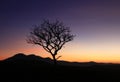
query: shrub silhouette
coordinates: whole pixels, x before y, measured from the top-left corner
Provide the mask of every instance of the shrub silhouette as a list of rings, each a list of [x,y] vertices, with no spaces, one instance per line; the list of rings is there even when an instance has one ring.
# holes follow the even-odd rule
[[[58,52],[65,44],[66,43],[73,40],[74,36],[75,35],[72,35],[69,27],[67,27],[61,22],[57,20],[55,22],[51,22],[48,20],[44,20],[43,23],[42,22],[40,26],[35,26],[30,33],[30,34],[27,39],[27,42],[31,44],[35,44],[41,46],[48,52],[52,55],[54,62],[55,66],[57,64],[57,60],[60,56],[56,58],[56,56]]]

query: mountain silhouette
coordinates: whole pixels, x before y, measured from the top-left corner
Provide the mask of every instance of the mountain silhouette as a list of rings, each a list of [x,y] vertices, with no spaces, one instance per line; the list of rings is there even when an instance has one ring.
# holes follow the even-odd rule
[[[23,63],[21,64],[27,63],[31,63],[32,64],[33,63],[41,64],[45,64],[49,65],[47,64],[52,65],[53,64],[53,60],[52,59],[48,57],[44,58],[40,56],[35,55],[33,54],[27,55],[23,53],[19,53],[14,55],[13,56],[6,59],[1,62],[11,63],[15,63],[13,64],[18,63]],[[79,67],[84,66],[100,66],[104,65],[102,66],[107,65],[114,65],[110,63],[111,64],[107,63],[97,63],[93,61],[87,62],[71,62],[60,60],[56,62],[59,64],[57,65],[70,66],[81,66]]]
[[[26,55],[22,53],[20,53],[13,55],[13,56],[6,59],[0,62],[0,65],[1,63],[4,67],[7,66],[11,66],[15,67],[13,66],[23,68],[24,67],[29,68],[27,67],[32,67],[36,66],[34,67],[39,66],[43,66],[41,67],[53,65],[53,60],[47,57],[48,58],[44,58],[39,56],[33,55],[35,54]]]
[[[7,63],[7,61],[11,62],[18,61],[35,61],[44,62],[51,63],[52,61],[52,59],[48,58],[43,58],[39,56],[33,55],[35,54],[26,55],[22,53],[17,53],[19,54],[15,54],[15,55],[4,60],[2,61],[6,61]]]
[[[45,58],[39,56],[33,55],[35,54],[26,55],[23,53],[17,53],[19,54],[15,54],[15,55],[4,60],[2,61],[4,62],[15,63],[19,63],[17,62],[22,63],[30,62],[28,63],[32,62],[30,63],[36,62],[40,64],[42,63],[47,64],[53,64],[53,60],[50,58],[49,57]],[[87,62],[83,63],[77,62],[70,62],[61,60],[57,62],[59,65],[70,66],[87,66],[98,65],[98,63],[94,62]]]

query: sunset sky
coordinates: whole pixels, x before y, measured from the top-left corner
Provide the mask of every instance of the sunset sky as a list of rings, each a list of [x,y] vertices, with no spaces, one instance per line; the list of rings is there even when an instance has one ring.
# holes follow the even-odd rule
[[[100,62],[105,62],[120,63],[120,1],[118,0],[0,0],[0,60],[4,59],[8,57],[12,56],[17,53],[34,54],[44,57],[51,57],[51,55],[44,50],[40,46],[29,44],[26,41],[26,36],[29,35],[30,29],[35,25],[39,25],[43,19],[48,19],[52,21],[53,21],[57,19],[64,22],[65,25],[70,27],[72,31],[72,34],[75,34],[76,36],[73,41],[72,41],[68,43],[62,48],[58,54],[58,56],[61,55],[63,56],[59,59],[62,60],[70,61],[85,62],[91,61]]]

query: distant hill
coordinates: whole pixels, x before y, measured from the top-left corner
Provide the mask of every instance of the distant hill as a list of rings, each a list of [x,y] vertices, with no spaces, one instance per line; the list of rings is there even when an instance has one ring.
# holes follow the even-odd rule
[[[22,53],[17,53],[19,54],[15,54],[15,55],[4,60],[1,62],[12,63],[29,63],[33,64],[31,63],[44,64],[53,64],[53,60],[50,58],[49,57],[45,58],[32,54],[28,55],[26,55]],[[98,63],[92,61],[90,62],[71,62],[59,60],[59,61],[56,62],[60,65],[69,66],[90,66],[103,65],[112,65],[112,64]]]
[[[51,63],[52,61],[52,59],[48,58],[43,58],[39,56],[33,55],[35,54],[26,55],[22,53],[17,53],[19,54],[15,54],[15,55],[4,60],[5,61],[23,61],[21,60],[28,61],[34,61],[32,60],[37,61],[42,61]]]
[[[50,64],[54,64],[53,63],[52,59],[48,58],[43,58],[39,56],[33,55],[35,54],[26,55],[22,53],[17,53],[19,54],[16,54],[13,56],[6,59],[0,62],[2,62],[8,64],[27,64],[25,63],[29,64],[27,63],[32,64],[48,64],[46,65]]]

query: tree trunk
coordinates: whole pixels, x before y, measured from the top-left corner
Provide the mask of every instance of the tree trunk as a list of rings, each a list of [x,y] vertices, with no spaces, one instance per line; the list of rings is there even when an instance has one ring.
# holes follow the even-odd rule
[[[56,68],[57,62],[57,61],[55,57],[55,55],[51,55],[53,56],[54,65]]]

